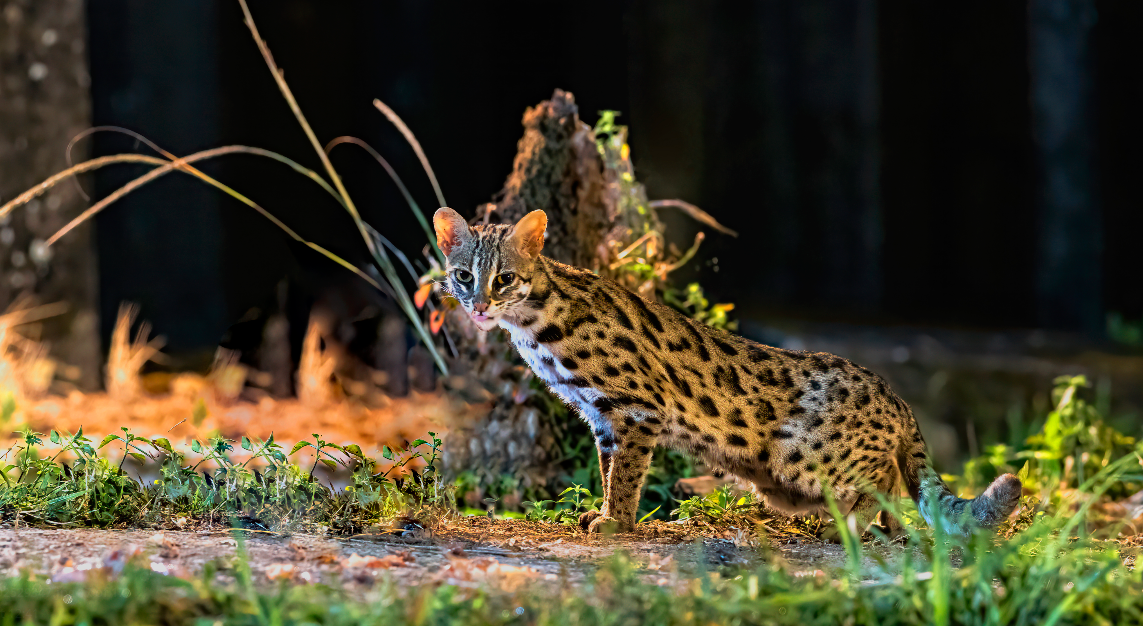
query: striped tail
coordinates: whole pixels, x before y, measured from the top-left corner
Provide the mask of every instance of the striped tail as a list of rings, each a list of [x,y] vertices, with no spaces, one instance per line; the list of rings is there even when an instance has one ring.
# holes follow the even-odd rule
[[[969,535],[974,527],[993,528],[1009,516],[1016,507],[1022,494],[1022,484],[1014,474],[1004,474],[995,479],[984,492],[974,499],[962,499],[953,494],[937,472],[931,467],[927,454],[914,454],[907,455],[903,473],[909,493],[916,503],[923,519],[931,526],[935,526],[935,519],[939,514],[948,533],[963,536]],[[916,449],[923,452],[924,444],[920,442]]]

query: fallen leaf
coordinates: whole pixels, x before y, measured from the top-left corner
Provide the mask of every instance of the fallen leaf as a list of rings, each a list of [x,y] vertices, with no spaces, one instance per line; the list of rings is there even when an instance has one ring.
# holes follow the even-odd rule
[[[368,568],[366,569],[387,569],[395,567],[404,567],[415,560],[410,553],[405,552],[401,554],[388,554],[382,557],[372,556],[360,556],[355,553],[342,561],[342,565],[346,568],[353,569]]]
[[[275,563],[265,567],[265,574],[269,580],[278,580],[280,579],[289,580],[293,578],[295,571],[295,565],[286,563]]]

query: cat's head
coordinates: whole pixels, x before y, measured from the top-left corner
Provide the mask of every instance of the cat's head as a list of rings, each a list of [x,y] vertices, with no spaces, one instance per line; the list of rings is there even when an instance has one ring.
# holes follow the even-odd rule
[[[438,209],[434,216],[434,224],[439,248],[446,256],[446,290],[458,300],[475,324],[482,330],[492,330],[503,317],[521,304],[530,292],[537,259],[543,246],[547,219],[543,211],[537,210],[526,215],[515,225],[488,225],[469,227],[463,218],[449,207]]]

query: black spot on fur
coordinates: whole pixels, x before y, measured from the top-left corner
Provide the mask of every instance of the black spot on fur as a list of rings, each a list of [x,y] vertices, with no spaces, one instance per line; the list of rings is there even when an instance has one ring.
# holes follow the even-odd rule
[[[552,324],[549,324],[540,331],[537,336],[537,340],[543,343],[551,343],[559,341],[564,337],[563,331],[558,327]]]
[[[591,377],[593,383],[598,386],[602,386],[606,385],[606,381],[596,374]]]
[[[688,421],[684,418],[680,416],[677,420],[679,424],[688,430],[694,433],[698,433],[701,429],[695,424]]]
[[[704,395],[698,399],[698,403],[703,412],[712,417],[718,417],[720,414],[712,399],[708,396]]]
[[[611,411],[615,408],[614,402],[610,398],[604,397],[600,397],[593,402],[593,407],[598,411],[605,414]]]
[[[767,463],[770,458],[770,454],[768,450],[763,449],[757,456],[758,460],[763,463]]]
[[[750,345],[747,349],[747,355],[749,360],[753,363],[758,363],[770,359],[771,355],[759,346],[755,345]]]
[[[639,431],[646,435],[654,435],[654,430],[648,426],[644,425],[639,425]]]
[[[689,384],[689,383],[678,375],[674,367],[670,363],[664,362],[664,368],[666,369],[669,380],[674,387],[687,398],[693,398],[693,393]],[[680,411],[682,409],[680,404]]]
[[[624,362],[620,367],[621,370],[628,373],[635,373],[636,371],[634,367],[630,363]]]
[[[810,385],[813,390],[817,391],[821,389],[822,387],[821,383],[817,380],[816,379],[811,381]]]
[[[720,351],[729,356],[738,356],[738,350],[731,344],[716,337],[712,337],[712,342]]]
[[[607,375],[614,377],[619,375],[619,369],[611,365],[607,365],[604,370]]]
[[[863,408],[868,405],[869,405],[871,401],[871,397],[867,390],[863,389],[861,393],[856,397],[855,402],[855,406],[859,409]]]
[[[819,440],[814,442],[810,447],[814,450],[819,450],[823,447],[824,443]]]
[[[727,437],[727,441],[728,445],[739,447],[746,447],[747,443],[746,439],[741,436],[737,434],[732,434]]]
[[[767,400],[761,400],[761,401],[755,413],[755,420],[759,423],[766,421],[776,421],[777,418],[772,403]]]
[[[804,458],[803,454],[798,450],[794,450],[786,457],[786,462],[790,464],[795,464],[803,460]]]
[[[829,437],[830,441],[835,441],[841,439],[843,435],[840,431],[834,431]]]
[[[667,341],[667,350],[674,352],[678,352],[688,350],[692,347],[690,342],[685,338],[680,338],[678,342]]]
[[[799,406],[797,407],[791,408],[788,414],[791,417],[807,412],[805,408]]]
[[[729,423],[733,426],[741,428],[746,428],[748,425],[743,416],[742,410],[739,408],[734,408],[731,412],[728,418]]]
[[[591,357],[591,351],[586,349],[581,349],[576,352],[576,356],[581,359],[587,359]]]
[[[702,437],[703,441],[707,442],[708,443],[713,443],[717,440],[715,438],[712,434],[706,433],[708,434],[703,434]]]
[[[567,357],[561,358],[561,363],[566,369],[573,370],[578,369],[578,363],[574,359]]]
[[[816,428],[824,424],[825,420],[820,416],[816,416],[812,421],[810,425],[811,428]]]
[[[632,340],[624,336],[618,335],[612,339],[612,344],[617,347],[631,353],[636,353],[638,349]]]
[[[770,386],[778,386],[779,382],[771,368],[765,368],[764,370],[755,373],[755,376],[761,385]]]
[[[732,364],[726,367],[720,365],[715,369],[714,378],[716,387],[722,388],[724,386],[736,395],[746,395],[746,391],[741,385],[739,376],[735,368]]]
[[[648,328],[646,324],[640,325],[643,337],[648,340],[656,350],[661,349],[661,345],[657,337],[653,331]]]
[[[777,439],[789,439],[795,437],[794,433],[787,431],[779,429],[780,430],[775,431],[773,436]]]

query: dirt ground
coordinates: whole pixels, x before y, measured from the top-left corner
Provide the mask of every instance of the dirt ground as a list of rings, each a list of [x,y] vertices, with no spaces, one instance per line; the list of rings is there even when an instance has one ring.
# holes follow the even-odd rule
[[[223,578],[231,576],[238,557],[238,538],[243,540],[256,581],[284,579],[300,583],[339,583],[362,589],[389,575],[402,586],[440,581],[464,586],[489,585],[511,591],[524,585],[580,583],[608,557],[623,550],[650,581],[667,585],[680,584],[704,572],[730,567],[756,567],[778,559],[800,575],[829,576],[846,563],[843,547],[807,537],[757,538],[750,533],[732,528],[717,529],[699,522],[641,524],[636,533],[608,537],[590,536],[571,526],[470,516],[455,520],[434,531],[386,529],[363,535],[341,537],[226,530],[181,531],[12,528],[10,524],[0,530],[0,575],[12,575],[25,570],[60,581],[84,580],[94,572],[105,574],[120,569],[128,558],[135,558],[157,572],[187,577],[196,575],[212,560]],[[866,552],[892,562],[903,553],[901,547],[869,543]]]

